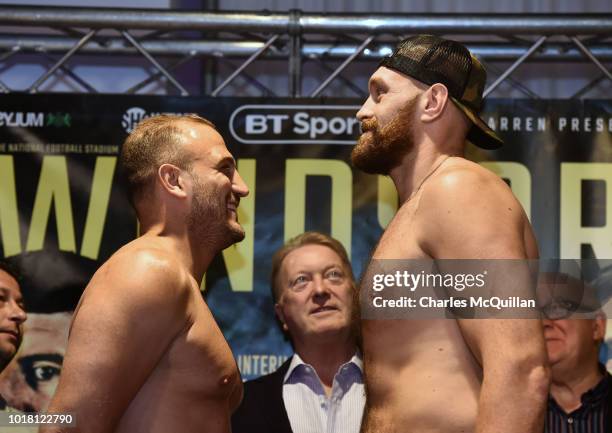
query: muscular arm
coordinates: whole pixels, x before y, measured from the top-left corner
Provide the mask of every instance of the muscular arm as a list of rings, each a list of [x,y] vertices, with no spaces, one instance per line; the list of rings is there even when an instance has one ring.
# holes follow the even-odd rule
[[[114,431],[122,415],[174,338],[187,324],[186,309],[189,293],[188,277],[177,270],[178,266],[164,257],[163,253],[147,251],[133,251],[129,253],[114,257],[98,271],[87,288],[75,315],[69,339],[60,382],[56,393],[49,408],[49,412],[72,412],[75,416],[76,428],[65,431],[73,432],[101,433]],[[40,430],[45,433],[59,433],[65,430],[54,427]]]
[[[421,202],[419,220],[423,226],[421,244],[425,252],[435,259],[527,259],[528,254],[525,236],[532,236],[522,209],[503,181],[484,171],[466,169],[452,170],[441,176],[424,190]],[[483,379],[479,402],[475,432],[538,433],[542,431],[548,388],[549,375],[541,322],[535,319],[459,319],[459,326],[466,342],[483,369]],[[509,277],[497,282],[498,296],[526,294],[531,284],[529,271],[518,263]]]

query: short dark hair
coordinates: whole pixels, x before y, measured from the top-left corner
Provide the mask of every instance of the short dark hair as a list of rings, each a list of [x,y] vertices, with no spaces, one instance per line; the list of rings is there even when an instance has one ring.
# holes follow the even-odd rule
[[[183,130],[179,126],[179,122],[192,122],[208,126],[216,130],[215,124],[195,114],[184,115],[180,116],[163,114],[156,116],[150,117],[140,121],[126,139],[122,147],[120,159],[127,185],[130,200],[133,206],[137,203],[140,197],[155,175],[157,168],[164,163],[170,163],[188,171],[192,160],[191,156],[178,145]]]
[[[15,279],[19,284],[22,278],[21,274],[16,264],[11,261],[9,261],[5,259],[0,259],[0,270],[5,272]]]
[[[337,240],[323,233],[312,231],[308,231],[293,238],[286,242],[281,248],[277,250],[272,259],[272,269],[270,279],[271,292],[274,303],[276,303],[280,297],[281,293],[281,288],[278,280],[278,276],[284,260],[289,253],[301,247],[308,245],[321,245],[329,248],[335,252],[339,257],[350,279],[352,285],[355,286],[351,264],[344,246]]]

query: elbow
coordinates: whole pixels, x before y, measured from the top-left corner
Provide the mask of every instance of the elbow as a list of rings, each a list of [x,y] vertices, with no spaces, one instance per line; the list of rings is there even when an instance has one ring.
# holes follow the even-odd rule
[[[538,402],[545,402],[548,398],[551,379],[551,370],[547,358],[545,354],[534,355],[522,357],[509,362],[513,364],[512,373],[521,382],[521,386],[525,391],[525,395]]]
[[[527,389],[529,389],[535,399],[540,402],[545,402],[548,398],[551,380],[551,370],[546,359],[544,362],[531,368],[528,374],[527,381]]]

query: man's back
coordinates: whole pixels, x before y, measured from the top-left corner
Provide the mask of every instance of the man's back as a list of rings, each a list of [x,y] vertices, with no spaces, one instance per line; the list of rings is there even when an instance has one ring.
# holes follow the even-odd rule
[[[178,260],[168,239],[150,236],[144,236],[123,247],[100,268],[86,289],[75,313],[61,381],[49,412],[75,412],[77,431],[158,432],[178,431],[185,432],[228,432],[230,412],[239,404],[242,388],[239,373],[231,352],[201,295],[198,284]]]
[[[366,320],[362,321],[366,384],[368,399],[368,409],[364,419],[364,432],[417,432],[475,431],[483,376],[481,353],[468,337],[464,324],[456,320],[438,319],[434,320]],[[537,258],[537,249],[530,226],[519,205],[502,181],[475,164],[460,158],[452,158],[441,166],[439,171],[401,207],[383,235],[373,255],[373,259],[415,259],[508,258],[500,255],[494,257],[495,245],[484,246],[479,256],[455,247],[472,241],[462,238],[470,235],[469,225],[488,229],[482,220],[491,216],[486,207],[504,204],[509,224],[513,224],[514,236],[520,237],[527,257]],[[481,209],[457,209],[457,205],[464,201],[477,203],[481,194],[501,197],[501,203],[480,203]],[[485,327],[494,321],[473,321],[473,325]],[[491,238],[490,243],[495,244],[496,238]]]

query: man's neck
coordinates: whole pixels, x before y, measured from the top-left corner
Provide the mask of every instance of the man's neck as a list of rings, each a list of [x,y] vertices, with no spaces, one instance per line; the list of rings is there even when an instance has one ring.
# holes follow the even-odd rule
[[[603,376],[599,369],[599,365],[595,364],[585,371],[580,369],[569,368],[562,372],[556,370],[553,365],[553,379],[551,385],[550,393],[559,406],[567,413],[569,413],[577,409],[581,406],[581,397],[600,382]]]
[[[414,196],[429,176],[433,175],[444,161],[451,156],[460,156],[460,155],[447,152],[442,152],[432,145],[417,145],[410,154],[405,155],[401,164],[393,169],[389,174],[394,183],[398,193],[400,206]]]
[[[143,237],[153,237],[158,239],[165,244],[166,248],[171,249],[178,259],[186,268],[199,284],[202,280],[204,275],[208,267],[216,254],[214,248],[207,247],[205,242],[193,241],[186,230],[176,231],[160,223],[146,227],[141,227],[143,235]]]
[[[331,389],[333,384],[333,380],[341,365],[347,363],[355,354],[357,349],[353,337],[346,337],[340,340],[337,339],[333,340],[310,342],[306,344],[295,343],[295,350],[302,360],[313,367],[326,390]]]

